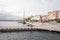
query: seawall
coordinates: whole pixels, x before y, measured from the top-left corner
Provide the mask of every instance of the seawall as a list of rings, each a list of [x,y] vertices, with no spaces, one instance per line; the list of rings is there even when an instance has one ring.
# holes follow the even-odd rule
[[[19,27],[14,28],[16,27],[10,27],[12,26],[8,27],[4,28],[5,27],[0,27],[0,32],[9,32],[22,31],[45,31],[56,32],[60,32],[60,23],[51,24],[47,23],[29,23],[33,25],[33,27],[29,26]]]

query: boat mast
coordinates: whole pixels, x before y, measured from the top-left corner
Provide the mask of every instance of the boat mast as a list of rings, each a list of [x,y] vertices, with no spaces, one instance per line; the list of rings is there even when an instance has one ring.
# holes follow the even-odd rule
[[[23,9],[23,24],[26,24],[25,17],[25,9]]]
[[[25,17],[25,7],[23,10],[23,20]]]

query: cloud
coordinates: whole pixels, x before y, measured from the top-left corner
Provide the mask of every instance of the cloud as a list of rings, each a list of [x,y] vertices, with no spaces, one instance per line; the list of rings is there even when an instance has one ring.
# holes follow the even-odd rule
[[[17,19],[18,19],[22,18],[24,13],[23,14],[24,11],[24,7],[25,9],[25,17],[27,17],[33,15],[37,15],[42,14],[43,15],[47,14],[48,11],[60,10],[60,0],[0,0],[0,14],[3,14],[1,15],[0,15],[0,19],[14,19],[12,18]],[[2,11],[3,13],[4,14],[1,13]]]
[[[0,20],[19,20],[17,16],[12,15],[6,12],[1,12],[0,15]]]

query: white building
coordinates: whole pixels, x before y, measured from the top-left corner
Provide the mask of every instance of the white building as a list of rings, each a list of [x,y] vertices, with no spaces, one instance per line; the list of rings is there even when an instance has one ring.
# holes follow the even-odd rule
[[[38,15],[36,16],[34,16],[30,19],[33,20],[40,20],[40,16]]]

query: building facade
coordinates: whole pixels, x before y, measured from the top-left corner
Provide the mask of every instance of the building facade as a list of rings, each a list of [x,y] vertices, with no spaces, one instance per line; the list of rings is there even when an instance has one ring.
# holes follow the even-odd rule
[[[44,15],[43,17],[42,15],[42,21],[44,22],[48,20],[48,15]]]
[[[42,18],[43,22],[54,21],[60,21],[60,11],[51,11],[53,12],[48,12],[48,15],[46,15],[42,16]]]
[[[35,16],[30,19],[32,20],[39,20],[40,18],[40,16]]]
[[[48,22],[53,21],[59,22],[60,20],[60,11],[57,10],[57,11],[48,12],[48,14],[43,16],[40,15],[32,16],[29,17],[31,21],[37,21],[42,22],[40,21],[44,22]]]

